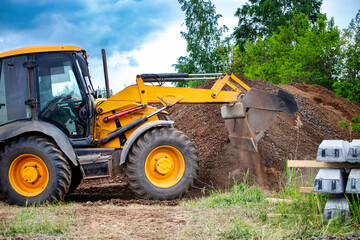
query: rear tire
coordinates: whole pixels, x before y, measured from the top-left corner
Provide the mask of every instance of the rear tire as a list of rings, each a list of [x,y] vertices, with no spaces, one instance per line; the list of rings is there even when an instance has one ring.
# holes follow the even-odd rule
[[[29,204],[29,205],[41,203],[48,201],[54,201],[63,199],[68,191],[71,180],[71,169],[66,157],[51,140],[38,136],[31,136],[29,137],[24,137],[14,140],[4,147],[0,155],[0,186],[6,201],[11,204],[24,205]]]
[[[163,200],[169,200],[182,197],[187,192],[189,187],[193,185],[193,181],[197,177],[198,165],[198,160],[195,148],[186,135],[179,131],[173,128],[162,127],[152,129],[148,131],[135,142],[129,154],[127,162],[124,169],[126,175],[131,189],[138,197],[146,199]]]

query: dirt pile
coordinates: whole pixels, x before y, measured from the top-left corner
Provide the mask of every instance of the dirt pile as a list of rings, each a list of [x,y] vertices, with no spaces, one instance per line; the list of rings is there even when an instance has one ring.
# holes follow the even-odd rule
[[[330,91],[320,86],[312,86],[300,83],[288,84],[280,87],[294,95],[299,107],[299,113],[288,115],[281,113],[259,142],[258,146],[259,154],[252,153],[240,154],[228,140],[228,133],[220,113],[221,104],[196,104],[176,105],[170,109],[170,118],[175,121],[175,127],[184,132],[193,142],[198,152],[200,163],[199,177],[197,182],[198,186],[229,187],[233,182],[233,178],[241,180],[243,172],[249,169],[251,175],[255,176],[256,182],[270,189],[278,187],[280,178],[285,169],[285,160],[290,159],[311,159],[316,156],[317,148],[323,139],[344,139],[349,140],[349,133],[338,126],[338,121],[350,121],[355,114],[360,113],[360,105],[347,102]],[[249,80],[244,77],[237,76],[250,86],[267,92],[276,93],[279,87],[268,82],[259,80]],[[208,82],[199,86],[203,88],[210,88],[213,83]]]

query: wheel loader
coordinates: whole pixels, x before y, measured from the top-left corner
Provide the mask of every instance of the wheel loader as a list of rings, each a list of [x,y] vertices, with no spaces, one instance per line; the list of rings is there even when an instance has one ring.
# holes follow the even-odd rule
[[[89,72],[86,51],[80,47],[59,45],[28,47],[0,53],[0,193],[8,203],[17,205],[34,204],[62,199],[76,189],[83,179],[106,177],[113,176],[122,167],[132,191],[140,198],[161,200],[179,198],[184,195],[197,177],[198,165],[197,154],[193,144],[185,134],[174,128],[174,124],[165,110],[175,104],[224,103],[221,111],[229,132],[229,139],[237,146],[256,150],[257,143],[280,111],[292,113],[297,111],[297,105],[292,95],[282,91],[274,95],[250,88],[231,73],[203,74],[170,73],[166,74],[141,74],[136,77],[136,83],[108,98],[103,97],[93,88]],[[205,79],[214,83],[212,89],[199,89],[164,86],[165,82],[189,81]],[[155,109],[154,104],[163,106]],[[229,91],[222,90],[226,85]],[[109,88],[107,79],[106,84],[108,93]]]

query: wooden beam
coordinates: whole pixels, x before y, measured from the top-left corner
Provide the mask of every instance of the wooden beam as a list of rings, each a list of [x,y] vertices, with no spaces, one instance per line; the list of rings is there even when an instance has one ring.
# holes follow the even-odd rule
[[[308,168],[360,168],[360,163],[348,163],[328,162],[319,162],[312,160],[288,160],[287,162],[287,166],[289,167]]]
[[[300,187],[299,191],[302,193],[312,193],[313,191],[313,187]]]
[[[269,218],[284,217],[288,217],[295,216],[295,214],[280,214],[271,213],[267,214],[268,219]],[[319,217],[322,215],[315,215]],[[310,216],[312,215],[308,215],[306,216]]]
[[[268,213],[270,214],[267,214],[268,219],[269,218],[284,217],[288,216],[292,216],[295,214],[274,214]]]
[[[284,202],[291,203],[295,201],[290,199],[285,199],[271,198],[266,198],[267,201],[275,203],[280,202]]]

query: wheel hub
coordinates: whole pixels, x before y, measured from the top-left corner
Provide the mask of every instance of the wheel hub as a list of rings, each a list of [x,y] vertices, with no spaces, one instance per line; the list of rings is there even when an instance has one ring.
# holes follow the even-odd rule
[[[149,153],[145,161],[145,173],[147,178],[151,183],[157,187],[162,188],[168,188],[173,186],[179,182],[182,178],[185,170],[185,163],[184,158],[181,153],[177,148],[167,145],[163,145],[158,147],[157,147]]]
[[[158,159],[157,158],[156,165],[156,169],[159,173],[164,175],[170,172],[171,168],[172,168],[172,164],[170,160],[166,157]]]
[[[22,154],[13,160],[10,166],[8,174],[10,183],[13,189],[19,194],[26,197],[33,197],[39,195],[46,188],[49,181],[49,172],[45,163],[41,158],[33,154]]]
[[[33,183],[37,181],[38,180],[40,176],[39,172],[37,168],[37,165],[33,166],[25,166],[22,171],[21,174],[21,178],[22,176],[23,180],[29,183]]]

